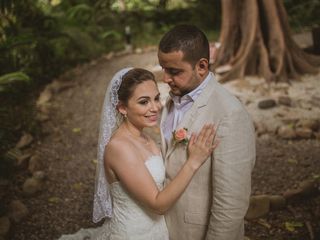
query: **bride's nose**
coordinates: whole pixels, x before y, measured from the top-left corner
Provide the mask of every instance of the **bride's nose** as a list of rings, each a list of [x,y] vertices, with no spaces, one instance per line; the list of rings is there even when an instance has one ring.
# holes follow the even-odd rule
[[[158,112],[160,109],[161,108],[158,102],[153,101],[152,103],[151,101],[150,111],[154,112]]]

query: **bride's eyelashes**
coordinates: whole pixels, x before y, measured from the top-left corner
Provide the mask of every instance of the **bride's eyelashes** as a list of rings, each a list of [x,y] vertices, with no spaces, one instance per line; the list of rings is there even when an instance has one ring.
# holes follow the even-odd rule
[[[144,100],[137,102],[142,105],[147,105],[149,101],[147,100]]]
[[[137,102],[142,105],[147,105],[149,103],[150,99],[151,98],[147,97],[146,98],[139,101]],[[159,101],[160,103],[160,94],[158,94],[154,99],[154,101],[158,103]]]

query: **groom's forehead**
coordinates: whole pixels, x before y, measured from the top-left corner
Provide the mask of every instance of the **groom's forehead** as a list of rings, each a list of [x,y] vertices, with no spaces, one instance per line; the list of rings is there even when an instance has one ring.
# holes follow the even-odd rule
[[[164,62],[179,61],[183,60],[184,56],[183,52],[179,50],[180,51],[174,51],[166,53],[159,51],[158,53],[158,57],[160,62]]]

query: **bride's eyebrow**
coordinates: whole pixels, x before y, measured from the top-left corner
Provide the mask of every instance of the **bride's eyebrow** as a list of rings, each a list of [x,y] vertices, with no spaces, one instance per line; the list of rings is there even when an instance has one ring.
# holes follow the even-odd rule
[[[149,100],[152,98],[149,96],[140,96],[140,97],[136,99],[138,101],[143,99],[144,100]],[[158,94],[154,97],[156,98],[160,96],[160,92],[158,92]]]
[[[150,97],[148,96],[142,96],[138,98],[137,101],[141,100],[141,99],[145,100],[146,99],[150,99]]]

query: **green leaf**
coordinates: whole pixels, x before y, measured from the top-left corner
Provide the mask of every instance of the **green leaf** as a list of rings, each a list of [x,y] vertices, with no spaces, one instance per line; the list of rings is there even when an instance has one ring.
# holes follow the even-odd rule
[[[288,163],[293,164],[298,164],[298,161],[295,159],[290,158],[290,159],[287,160]]]
[[[81,130],[81,128],[74,128],[71,130],[75,133],[79,133]]]
[[[287,128],[292,128],[293,129],[295,125],[293,124],[295,123],[291,123],[287,125],[289,127]]]
[[[0,76],[0,85],[4,85],[9,84],[15,82],[30,82],[31,80],[29,76],[22,72],[13,72],[11,73],[10,73]]]
[[[320,179],[320,174],[313,174],[313,178],[316,179]]]
[[[111,31],[107,31],[101,34],[100,37],[103,39],[110,38],[108,37],[113,37],[117,40],[120,40],[121,38],[121,34],[116,31],[112,30]]]
[[[96,165],[98,162],[98,160],[97,159],[93,159],[92,162],[92,163]]]
[[[71,186],[76,190],[81,190],[83,187],[83,183],[79,182],[80,183],[76,183]]]
[[[53,203],[58,203],[62,200],[58,197],[50,197],[49,199],[48,197],[48,202]]]
[[[74,19],[78,16],[84,16],[86,14],[92,15],[93,13],[93,9],[89,6],[86,4],[79,4],[69,9],[67,13],[67,17],[70,19]]]
[[[288,231],[293,232],[294,232],[297,227],[303,227],[304,225],[303,223],[299,222],[285,222],[285,227]]]

